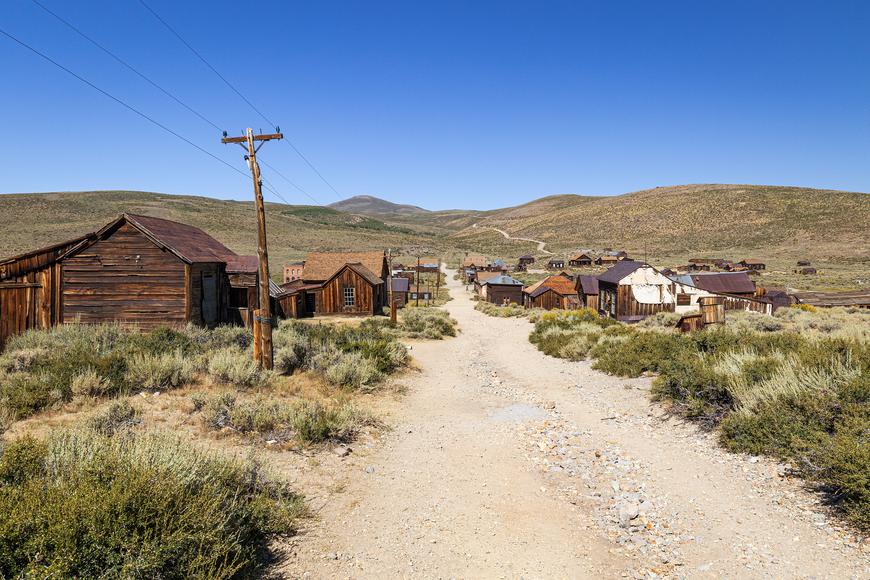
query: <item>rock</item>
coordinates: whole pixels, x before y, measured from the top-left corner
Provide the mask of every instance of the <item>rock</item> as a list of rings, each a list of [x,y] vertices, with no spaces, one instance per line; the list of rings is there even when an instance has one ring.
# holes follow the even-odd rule
[[[550,410],[555,409],[556,405],[554,401],[549,401],[544,404],[544,408],[548,410]]]
[[[337,456],[341,457],[344,457],[348,455],[351,451],[352,450],[348,447],[342,445],[342,446],[335,447],[333,451]]]
[[[270,439],[266,441],[267,446],[268,445],[273,445],[277,443],[278,441],[275,439]]]
[[[612,489],[614,492],[618,492],[620,490],[620,486],[619,482],[614,480],[615,481],[611,481],[610,485]]]
[[[632,520],[636,519],[639,515],[639,510],[637,504],[622,503],[617,506],[618,510],[618,515],[620,523],[623,527],[628,527],[631,523]]]
[[[371,474],[375,472],[375,467],[370,465],[365,468],[365,472],[369,474]]]

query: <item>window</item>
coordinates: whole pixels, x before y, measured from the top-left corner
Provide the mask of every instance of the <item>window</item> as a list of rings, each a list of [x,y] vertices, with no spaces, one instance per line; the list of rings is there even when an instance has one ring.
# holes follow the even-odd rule
[[[677,296],[677,305],[683,306],[685,305],[689,305],[690,303],[690,295],[686,293],[678,293]]]
[[[351,287],[347,287],[343,289],[344,307],[351,307],[355,306],[355,288]]]

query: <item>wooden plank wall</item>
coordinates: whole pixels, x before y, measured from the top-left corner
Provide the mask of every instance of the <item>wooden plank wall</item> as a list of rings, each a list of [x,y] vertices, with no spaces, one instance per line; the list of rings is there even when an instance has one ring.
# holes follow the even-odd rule
[[[337,313],[360,314],[374,314],[374,300],[381,300],[375,293],[373,286],[350,268],[345,268],[340,274],[324,285],[322,291],[317,293],[317,314]],[[355,288],[356,302],[354,307],[344,307],[343,296],[343,290],[346,286]]]
[[[663,304],[642,304],[636,301],[633,295],[631,285],[619,285],[617,291],[617,317],[630,316],[649,316],[658,312],[673,312],[675,309],[675,304],[671,303]]]
[[[506,297],[510,303],[521,305],[523,301],[522,296],[522,286],[507,286],[487,285],[487,300],[492,303],[500,305],[504,303]]]
[[[64,260],[62,289],[63,311],[62,322],[98,323],[116,321],[133,324],[148,329],[164,325],[185,324],[188,307],[194,311],[199,301],[187,302],[185,263],[172,253],[162,250],[129,225],[123,224],[106,239],[99,241],[77,254]],[[191,285],[196,284],[195,277],[191,277]]]

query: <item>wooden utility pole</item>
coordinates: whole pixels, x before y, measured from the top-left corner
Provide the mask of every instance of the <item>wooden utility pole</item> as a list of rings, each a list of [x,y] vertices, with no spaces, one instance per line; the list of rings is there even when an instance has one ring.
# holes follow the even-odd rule
[[[390,314],[390,319],[393,324],[397,321],[397,310],[394,298],[392,281],[393,277],[392,272],[392,253],[391,249],[388,249],[388,267],[389,265],[388,282],[389,285],[388,290]]]
[[[419,306],[420,282],[420,257],[418,254],[417,258],[416,279],[416,306]]]
[[[271,370],[273,366],[273,356],[272,333],[273,320],[271,310],[269,285],[270,279],[269,273],[265,216],[260,169],[256,159],[256,153],[265,141],[283,139],[282,135],[277,128],[275,134],[266,134],[254,135],[251,128],[247,128],[245,137],[228,137],[225,131],[221,143],[237,143],[247,150],[245,157],[252,174],[258,226],[258,265],[259,309],[254,311],[253,321],[255,338],[259,335],[259,348],[254,348],[255,357],[260,367]],[[260,143],[255,147],[255,141]]]

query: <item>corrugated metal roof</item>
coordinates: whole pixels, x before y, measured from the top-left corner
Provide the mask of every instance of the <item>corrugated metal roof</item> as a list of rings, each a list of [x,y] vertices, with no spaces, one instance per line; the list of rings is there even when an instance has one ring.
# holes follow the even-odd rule
[[[631,260],[624,260],[617,263],[605,272],[598,276],[599,282],[604,282],[617,284],[621,280],[638,269],[647,265],[642,262]]]
[[[235,255],[233,256],[229,256],[225,259],[226,263],[226,273],[258,273],[258,256],[240,255]]]
[[[509,276],[505,275],[500,275],[487,279],[481,284],[494,285],[518,285],[522,287],[523,283]]]
[[[541,294],[548,289],[550,289],[563,296],[571,295],[576,293],[574,283],[570,280],[561,276],[550,276],[542,280],[525,289],[525,292],[535,297]]]

